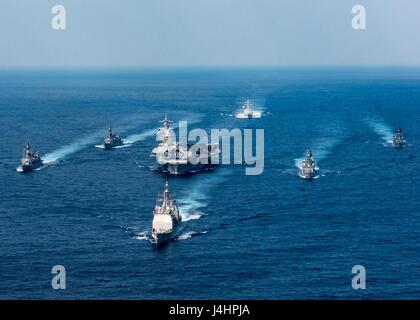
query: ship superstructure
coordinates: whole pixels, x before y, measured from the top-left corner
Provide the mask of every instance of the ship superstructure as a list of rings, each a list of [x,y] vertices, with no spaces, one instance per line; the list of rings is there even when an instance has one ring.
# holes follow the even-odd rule
[[[113,133],[111,123],[110,125],[109,123],[108,132],[104,140],[104,142],[103,146],[105,150],[109,150],[115,147],[120,146],[124,144],[121,138],[117,135]]]
[[[312,179],[315,177],[317,169],[315,161],[313,159],[313,155],[311,151],[310,150],[306,152],[306,158],[302,161],[301,165],[301,169],[300,176],[305,179]]]
[[[154,243],[158,245],[166,242],[174,237],[178,228],[181,223],[182,219],[175,199],[171,199],[171,195],[169,191],[169,186],[167,180],[164,188],[163,194],[157,201],[156,205],[153,212],[152,232],[152,236]]]
[[[393,137],[392,143],[394,147],[399,148],[401,148],[405,146],[405,141],[403,136],[402,129],[398,127],[397,132]]]
[[[29,141],[27,141],[25,146],[24,149],[23,154],[20,165],[17,169],[17,171],[21,172],[25,172],[34,170],[40,168],[43,164],[43,162],[38,152],[34,151]]]
[[[248,99],[243,107],[243,113],[246,118],[253,118],[254,112],[251,106],[249,99]]]
[[[215,166],[212,162],[212,158],[218,156],[219,152],[219,144],[182,144],[177,142],[176,135],[172,128],[170,126],[171,121],[166,117],[160,122],[163,123],[163,127],[159,128],[157,132],[157,140],[161,142],[152,151],[151,155],[156,158],[157,163],[160,170],[166,173],[177,175],[192,173],[211,168]]]

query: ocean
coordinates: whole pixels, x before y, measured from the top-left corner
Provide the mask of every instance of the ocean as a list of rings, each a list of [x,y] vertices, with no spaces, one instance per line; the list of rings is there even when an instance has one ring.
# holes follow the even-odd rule
[[[0,299],[405,299],[420,299],[420,182],[419,178],[420,104],[420,69],[400,68],[267,68],[263,69],[33,70],[4,70],[0,72],[0,276]],[[155,162],[150,153],[156,143],[154,133],[165,113],[173,121],[188,120],[190,128],[215,129],[265,129],[265,167],[262,175],[247,176],[243,165],[223,165],[212,171],[182,177],[166,176],[151,169]],[[158,193],[162,191],[166,178],[179,204],[183,220],[179,236],[165,246],[156,249],[150,242],[152,213]],[[24,144],[29,139],[47,164],[38,171],[22,174],[16,172]],[[310,148],[320,169],[318,178],[308,182],[299,178],[297,164]],[[96,147],[103,139],[109,123],[130,145],[107,152]],[[51,289],[52,268],[56,264],[66,268],[66,290]],[[366,290],[352,289],[353,265],[363,265],[366,270]],[[262,115],[254,120],[234,116],[247,98]],[[388,141],[399,126],[404,129],[407,147],[400,150],[390,147]]]

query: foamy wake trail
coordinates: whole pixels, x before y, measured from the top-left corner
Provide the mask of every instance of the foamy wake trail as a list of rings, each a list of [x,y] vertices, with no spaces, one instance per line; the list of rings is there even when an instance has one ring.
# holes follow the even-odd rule
[[[206,197],[202,194],[200,190],[194,190],[189,196],[178,200],[180,213],[182,218],[182,221],[187,222],[185,221],[195,220],[200,218],[205,214],[198,209],[205,208],[208,204],[204,202]]]
[[[42,158],[45,164],[49,164],[54,163],[67,157],[68,156],[84,149],[90,145],[94,145],[99,139],[104,136],[106,130],[102,130],[86,137],[80,139],[68,145],[66,145],[52,152],[47,154]],[[125,138],[122,138],[124,145],[119,147],[127,147],[136,142],[144,140],[147,138],[156,134],[157,128],[155,129],[150,129],[138,134],[132,134]],[[201,121],[201,115],[191,115],[190,120],[189,118],[188,123],[195,123]],[[134,125],[127,125],[123,126],[120,126],[120,133],[129,129]],[[94,146],[98,148],[102,148],[102,145],[96,145]]]
[[[304,159],[305,158],[296,158],[294,161],[295,166],[299,169],[303,168],[302,167],[302,166],[301,164]]]
[[[101,131],[86,137],[80,139],[68,145],[66,145],[52,152],[47,154],[42,158],[45,164],[51,164],[63,159],[92,145],[93,145],[103,136],[104,132]],[[124,138],[124,145],[115,148],[121,148],[128,147],[132,144]],[[104,149],[103,145],[96,144],[94,147]],[[139,135],[144,135],[148,133],[147,131]]]
[[[149,232],[148,231],[145,231],[137,233],[134,237],[136,240],[146,240],[146,241],[150,240]]]
[[[392,142],[393,134],[392,130],[383,120],[376,118],[371,118],[367,119],[367,122],[372,129],[386,142]]]
[[[155,136],[159,128],[154,128],[145,131],[141,133],[129,135],[128,137],[124,138],[123,139],[123,140],[126,145],[130,145],[136,142],[145,140],[146,139],[150,137]],[[200,122],[202,118],[201,115],[191,115],[188,120],[186,124],[192,124]],[[178,122],[174,122],[171,127],[175,129],[179,127]]]
[[[129,135],[128,137],[124,138],[123,139],[123,140],[125,144],[132,144],[139,141],[142,141],[156,134],[157,130],[157,128],[155,129],[150,129],[145,131],[141,133]]]
[[[198,235],[205,234],[208,232],[206,231],[199,232],[193,231],[189,231],[187,232],[182,234],[177,237],[177,240],[184,240],[192,238],[192,237]]]
[[[239,112],[237,113],[236,113],[235,117],[241,119],[245,119],[249,118],[242,112]],[[260,111],[254,111],[252,117],[253,118],[261,118],[262,116],[262,112]]]
[[[199,211],[196,211],[192,213],[181,213],[183,223],[184,222],[192,220],[196,220],[200,218],[204,215],[203,213]]]
[[[124,141],[124,144],[120,146],[113,147],[113,149],[118,149],[130,147],[132,144],[130,143],[125,143]]]
[[[334,147],[334,146],[338,144],[340,140],[336,138],[322,138],[315,141],[312,146],[308,149],[312,151],[314,160],[318,163],[328,157],[329,155],[332,151]],[[295,161],[295,166],[300,169],[301,169],[301,164],[305,157],[300,157],[302,158],[296,158]]]
[[[78,140],[68,145],[66,145],[52,152],[47,154],[42,158],[45,164],[50,164],[56,162],[65,158],[68,156],[84,149],[90,145],[94,144],[101,135],[97,133]]]
[[[178,199],[180,213],[184,222],[185,221],[200,219],[205,213],[201,212],[203,208],[207,207],[207,196],[211,188],[212,188],[221,183],[225,178],[224,176],[216,175],[212,175],[203,178],[190,186],[187,196]]]
[[[112,147],[112,149],[118,149],[130,147],[133,144],[129,143],[125,143],[124,141],[124,144],[119,146]],[[105,145],[95,145],[95,148],[104,149],[105,149],[104,146]]]
[[[156,135],[158,128],[152,128],[154,129],[150,129],[138,134],[133,134],[123,139],[124,143],[127,144],[132,144],[139,141],[142,141],[152,136]],[[198,117],[193,117],[193,120],[188,120],[188,123],[192,124],[198,122],[200,118]],[[173,128],[177,128],[179,124],[175,123],[172,127]]]

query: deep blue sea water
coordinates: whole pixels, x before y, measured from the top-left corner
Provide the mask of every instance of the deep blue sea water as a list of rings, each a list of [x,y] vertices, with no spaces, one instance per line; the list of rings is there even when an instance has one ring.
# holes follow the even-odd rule
[[[351,299],[420,298],[420,184],[419,175],[420,125],[420,69],[376,69],[148,70],[105,70],[75,71],[9,70],[0,72],[0,275],[0,299]],[[265,169],[263,175],[246,177],[243,165],[228,166],[186,177],[169,177],[169,183],[179,203],[185,221],[179,238],[158,250],[148,240],[156,197],[162,189],[166,177],[148,167],[155,162],[149,155],[156,142],[153,133],[164,113],[174,120],[193,120],[191,126],[208,130],[214,128],[261,128],[265,130]],[[40,170],[26,175],[15,172],[24,143],[28,139],[52,163]],[[295,163],[309,147],[313,151],[322,176],[313,181],[300,180]],[[121,136],[133,142],[131,146],[107,152],[94,147],[102,141],[109,121]],[[232,116],[247,97],[264,115],[258,119],[238,119]],[[67,290],[51,290],[51,267],[58,264],[66,266]],[[352,266],[361,264],[367,269],[367,290],[356,290],[351,288]],[[409,147],[399,150],[389,147],[386,142],[399,125],[404,129]]]

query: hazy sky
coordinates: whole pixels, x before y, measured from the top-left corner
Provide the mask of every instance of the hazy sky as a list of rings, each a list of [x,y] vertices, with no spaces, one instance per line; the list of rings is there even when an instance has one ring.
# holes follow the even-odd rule
[[[48,66],[136,66],[140,67],[155,66],[267,66],[272,65],[381,64],[387,65],[412,64],[420,65],[420,0],[414,0],[0,0],[0,67],[23,66],[43,67]],[[67,11],[67,31],[56,31],[51,28],[51,7],[56,4],[63,4]],[[356,31],[351,28],[352,8],[356,4],[365,5],[367,12],[367,31]]]

